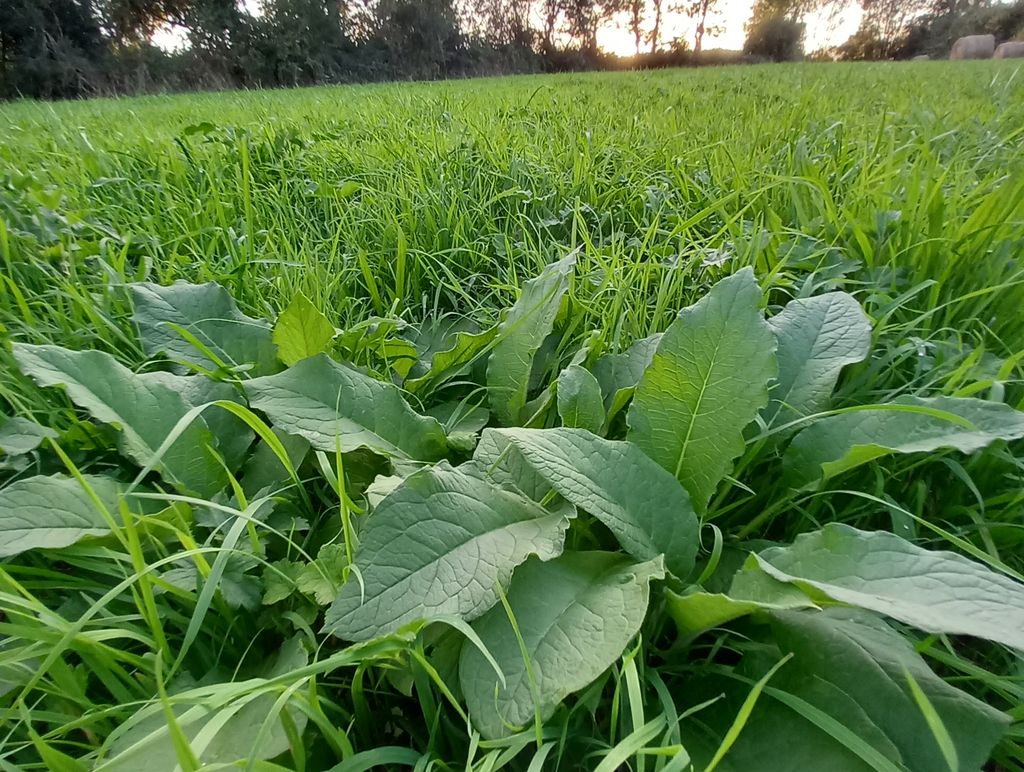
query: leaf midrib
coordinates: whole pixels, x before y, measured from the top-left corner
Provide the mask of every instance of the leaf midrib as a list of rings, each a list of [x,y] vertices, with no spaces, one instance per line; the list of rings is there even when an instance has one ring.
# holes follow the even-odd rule
[[[723,336],[719,336],[714,348],[710,363],[705,374],[697,399],[690,413],[687,428],[679,454],[674,474],[678,480],[682,472],[682,468],[686,458],[688,448],[697,418],[700,413],[700,407],[706,393],[711,375],[717,364]],[[732,303],[729,308],[736,304]]]

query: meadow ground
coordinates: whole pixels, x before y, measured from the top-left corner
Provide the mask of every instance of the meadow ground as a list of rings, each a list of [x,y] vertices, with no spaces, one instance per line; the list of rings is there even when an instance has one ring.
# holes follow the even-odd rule
[[[49,427],[26,452],[0,445],[0,532],[26,517],[10,488],[42,474],[102,475],[151,489],[167,508],[78,528],[93,539],[3,547],[0,577],[0,767],[12,769],[189,769],[251,757],[251,769],[366,770],[374,764],[445,769],[689,769],[801,768],[934,770],[989,757],[1002,770],[1024,767],[1024,639],[984,631],[1024,621],[1024,491],[1015,410],[984,426],[971,410],[1024,404],[1024,74],[1014,61],[801,65],[527,77],[0,106],[0,414]],[[701,543],[692,577],[671,571],[622,641],[579,651],[598,667],[584,683],[548,685],[527,666],[525,732],[465,719],[486,713],[492,696],[467,695],[466,607],[446,611],[454,630],[405,633],[359,622],[339,605],[357,573],[373,591],[372,520],[430,457],[404,446],[414,427],[344,447],[315,427],[336,421],[337,404],[300,427],[270,394],[276,367],[231,368],[188,334],[200,356],[146,338],[144,301],[127,284],[219,283],[251,319],[273,321],[293,307],[300,351],[345,359],[443,423],[451,463],[468,460],[482,426],[583,427],[612,440],[630,439],[683,483]],[[723,592],[746,554],[833,523],[892,532],[925,548],[961,552],[1008,584],[1000,590],[1006,608],[937,621],[903,597],[874,604],[819,585],[809,598],[860,608],[823,632],[773,594],[754,618],[715,617],[704,626],[679,601],[696,587]],[[168,459],[187,432],[176,416],[154,442],[119,441],[128,391],[81,398],[38,346],[108,353],[136,373],[184,361],[237,395],[239,428],[272,461],[266,425],[309,440],[270,493],[241,448],[235,467],[220,446],[226,482],[217,491],[177,478]],[[824,399],[804,408],[829,420],[869,414],[841,409],[882,403],[900,437],[878,440],[868,428],[822,479],[795,488],[780,478],[800,461],[789,435],[765,418],[768,387],[785,373],[785,303],[842,290],[865,317],[864,350],[823,365]],[[756,387],[719,394],[726,423],[705,427],[711,454],[724,458],[712,480],[683,456],[666,464],[656,428],[678,414],[658,385],[643,361],[633,382],[616,382],[610,357],[668,328],[679,311],[745,280],[749,266],[761,290],[751,317],[699,305],[678,331],[652,343],[665,358],[686,325],[744,353],[730,378]],[[574,548],[644,555],[589,506],[546,477],[539,505],[588,513],[565,527],[569,574]],[[837,667],[852,620],[872,632],[887,681],[857,694],[858,664],[847,682],[825,680],[801,645],[830,653],[825,672]],[[901,419],[945,421],[963,411],[964,431],[953,439]],[[765,682],[790,652],[812,675]],[[516,609],[514,585],[470,606]],[[452,419],[452,404],[491,409],[478,421]],[[530,335],[509,327],[501,311],[515,302]],[[524,282],[538,275],[539,306],[524,307]],[[886,661],[886,634],[914,646]],[[673,367],[699,359],[681,338]],[[368,629],[383,637],[361,648],[345,645]],[[442,370],[438,351],[473,351]],[[475,627],[487,643],[496,623],[491,611]],[[276,502],[275,519],[253,508],[263,494]],[[313,346],[322,319],[341,333]],[[596,389],[599,418],[587,418],[587,389]],[[494,472],[508,457],[475,452]],[[526,553],[488,581],[500,586]],[[758,359],[778,339],[779,364]],[[570,657],[547,666],[589,672]],[[513,655],[531,652],[516,629]],[[738,451],[714,444],[732,431]],[[561,274],[545,266],[576,257]],[[700,432],[701,398],[689,414]],[[441,470],[429,484],[454,486]]]
[[[48,289],[47,270],[68,264],[72,279],[97,254],[124,279],[221,281],[251,310],[277,309],[301,289],[341,328],[374,313],[419,319],[435,308],[482,311],[506,305],[523,278],[579,246],[583,327],[600,326],[622,345],[658,329],[700,292],[699,267],[709,261],[754,266],[760,276],[781,281],[829,252],[859,262],[875,283],[900,272],[910,286],[932,279],[924,335],[943,328],[977,336],[983,323],[1013,351],[1019,350],[1021,317],[1012,313],[1020,296],[1001,288],[1017,278],[1011,247],[1020,236],[1022,80],[1014,64],[936,63],[763,67],[498,79],[249,93],[212,94],[3,107],[4,229],[35,236],[48,257],[35,268]],[[117,337],[106,324],[80,324],[90,313],[59,294],[34,299],[60,328],[103,346]],[[9,235],[2,254],[8,263],[25,259]]]

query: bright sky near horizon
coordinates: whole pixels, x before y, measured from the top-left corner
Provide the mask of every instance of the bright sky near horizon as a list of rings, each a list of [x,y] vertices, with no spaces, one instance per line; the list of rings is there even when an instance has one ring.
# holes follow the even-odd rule
[[[825,47],[842,43],[857,29],[862,13],[857,2],[850,2],[834,15],[824,12],[810,14],[806,20],[805,50],[809,52]],[[738,50],[742,48],[745,37],[744,25],[750,17],[753,0],[720,0],[717,8],[709,17],[707,26],[721,26],[723,31],[716,35],[705,35],[703,45],[704,49],[719,48]],[[611,23],[604,26],[598,31],[598,43],[603,50],[620,55],[632,55],[635,51],[634,37],[628,28],[628,14],[619,14]],[[663,40],[666,44],[677,37],[685,38],[692,49],[695,24],[688,16],[678,13],[668,13],[663,21]],[[177,29],[163,29],[154,35],[154,44],[169,50],[181,48],[185,43],[183,32]],[[247,6],[256,6],[251,0],[243,0]]]
[[[823,12],[810,14],[806,20],[805,50],[809,52],[825,47],[840,44],[849,38],[857,29],[862,13],[858,3],[851,2],[833,15]],[[719,0],[716,10],[709,16],[706,27],[719,26],[723,28],[717,36],[705,35],[703,45],[704,49],[719,48],[738,50],[742,48],[745,37],[745,25],[751,15],[753,0]],[[635,40],[628,28],[628,14],[619,14],[610,25],[604,26],[598,33],[598,44],[607,51],[622,55],[632,55],[635,51]],[[667,43],[677,37],[683,37],[693,48],[694,40],[695,22],[684,14],[674,13],[667,15],[663,23],[663,40]]]

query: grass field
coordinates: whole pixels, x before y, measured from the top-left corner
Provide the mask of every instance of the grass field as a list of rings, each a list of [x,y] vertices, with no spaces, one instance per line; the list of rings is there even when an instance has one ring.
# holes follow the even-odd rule
[[[0,106],[0,718],[0,769],[133,770],[580,769],[654,771],[1024,769],[1024,389],[1024,75],[1013,61],[798,65],[496,79]]]

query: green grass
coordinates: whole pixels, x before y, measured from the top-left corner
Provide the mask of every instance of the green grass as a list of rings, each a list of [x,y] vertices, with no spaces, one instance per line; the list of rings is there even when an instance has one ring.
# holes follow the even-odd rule
[[[17,231],[37,234],[53,268],[78,281],[87,255],[100,255],[117,276],[226,281],[233,294],[253,309],[277,308],[302,289],[342,327],[373,312],[419,319],[434,308],[472,310],[506,303],[521,280],[569,249],[581,248],[587,301],[581,324],[605,328],[622,343],[664,326],[675,310],[700,292],[694,274],[710,250],[724,249],[735,264],[750,264],[781,285],[832,249],[864,263],[886,290],[891,288],[890,268],[909,273],[907,283],[938,281],[918,304],[950,303],[921,321],[922,331],[932,334],[973,320],[997,337],[1017,335],[1016,294],[991,290],[1018,281],[1009,251],[1020,214],[1020,79],[1012,67],[933,64],[921,66],[780,67],[578,76],[150,98],[51,105],[21,104],[4,108],[5,262],[24,261]],[[73,306],[56,309],[64,317],[69,328],[86,312]]]
[[[872,356],[843,373],[835,406],[883,402],[902,395],[984,397],[1024,407],[1019,364],[1024,347],[1024,72],[1011,62],[776,66],[518,78],[0,106],[0,414],[30,418],[62,433],[61,449],[35,452],[24,470],[0,457],[0,486],[32,474],[116,469],[109,430],[86,422],[60,393],[35,387],[15,366],[9,342],[104,350],[134,370],[153,369],[132,328],[128,282],[218,281],[252,317],[274,320],[300,291],[349,337],[346,358],[389,378],[402,328],[449,313],[488,327],[544,266],[575,251],[578,263],[546,384],[596,329],[595,352],[616,352],[666,326],[722,277],[751,265],[773,313],[790,298],[841,288],[855,296],[872,321]],[[245,611],[220,592],[171,585],[159,574],[185,559],[205,578],[248,544],[273,544],[252,560],[310,557],[335,537],[347,547],[372,470],[362,457],[326,453],[297,469],[287,511],[346,531],[272,534],[236,515],[257,505],[227,493],[213,500],[238,527],[199,539],[179,504],[105,538],[7,561],[0,572],[0,669],[23,670],[0,698],[0,769],[88,769],[117,728],[145,704],[173,728],[174,694],[211,683],[205,705],[264,699],[265,732],[308,716],[302,739],[275,761],[287,770],[368,769],[419,760],[419,769],[687,769],[678,752],[698,730],[701,712],[687,719],[689,680],[730,667],[749,649],[745,628],[676,642],[671,625],[652,613],[637,644],[545,726],[508,741],[482,741],[466,727],[450,663],[435,661],[437,632],[348,648],[321,632],[322,610],[310,601]],[[829,522],[892,530],[932,548],[966,552],[1008,573],[1024,573],[1021,448],[1001,443],[980,454],[906,455],[865,466],[811,494],[784,489],[770,447],[753,442],[704,518],[702,565],[714,571],[713,533],[724,537],[723,567],[765,540],[785,542]],[[992,758],[1005,769],[1024,769],[1024,659],[1007,649],[967,639],[906,633],[943,678],[1014,717]],[[737,730],[774,687],[747,672]],[[255,682],[293,636],[309,650],[264,681]],[[186,741],[168,767],[198,768]],[[572,531],[577,543],[601,542],[603,535]],[[217,511],[190,502],[210,522]]]

